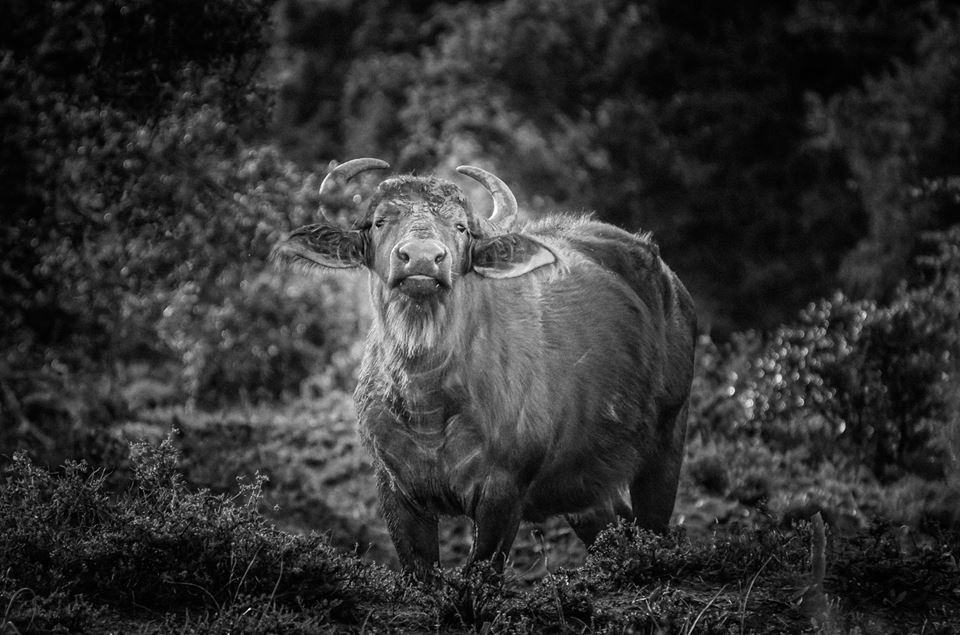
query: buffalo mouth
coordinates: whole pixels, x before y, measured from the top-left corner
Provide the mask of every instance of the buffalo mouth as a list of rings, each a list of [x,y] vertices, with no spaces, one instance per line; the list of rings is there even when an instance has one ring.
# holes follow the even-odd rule
[[[439,279],[430,275],[415,274],[400,279],[395,285],[398,290],[410,297],[417,300],[428,298],[437,294],[444,288],[443,282]]]

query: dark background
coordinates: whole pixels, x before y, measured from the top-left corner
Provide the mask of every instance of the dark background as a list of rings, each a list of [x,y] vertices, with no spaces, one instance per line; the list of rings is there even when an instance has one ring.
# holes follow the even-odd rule
[[[3,51],[2,167],[4,222],[2,237],[3,350],[13,350],[9,364],[79,353],[82,358],[176,357],[184,352],[175,330],[197,333],[215,306],[239,321],[251,294],[269,248],[290,224],[315,218],[314,182],[331,161],[369,155],[385,158],[399,171],[452,173],[452,166],[473,161],[494,170],[512,186],[530,216],[550,211],[587,211],[630,230],[653,230],[666,258],[695,294],[704,328],[721,341],[737,330],[770,328],[790,320],[804,305],[841,287],[854,297],[888,299],[902,279],[912,279],[921,233],[958,221],[955,198],[936,194],[960,168],[960,75],[956,10],[948,3],[825,2],[739,3],[577,2],[208,2],[90,1],[34,2],[11,0],[0,9]],[[196,294],[200,304],[184,315],[182,301]],[[209,332],[203,345],[223,345]]]

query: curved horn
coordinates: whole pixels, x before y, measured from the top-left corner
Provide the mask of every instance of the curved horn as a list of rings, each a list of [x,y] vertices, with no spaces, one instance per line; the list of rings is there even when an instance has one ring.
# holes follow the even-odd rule
[[[505,229],[510,229],[516,218],[518,207],[517,200],[509,188],[503,181],[493,174],[475,166],[459,166],[455,170],[481,183],[492,195],[494,202],[494,206],[489,221],[496,224]]]
[[[386,169],[390,167],[388,163],[382,160],[374,158],[356,158],[339,164],[335,167],[326,175],[321,183],[318,193],[321,197],[331,191],[333,182],[337,182],[341,185],[364,171],[376,169]],[[326,215],[321,204],[320,211],[326,219]]]
[[[386,169],[390,167],[388,163],[382,160],[374,158],[360,158],[347,161],[338,165],[327,174],[321,183],[318,194],[322,195],[328,192],[332,182],[339,179],[342,183],[351,179],[362,172],[373,169]]]

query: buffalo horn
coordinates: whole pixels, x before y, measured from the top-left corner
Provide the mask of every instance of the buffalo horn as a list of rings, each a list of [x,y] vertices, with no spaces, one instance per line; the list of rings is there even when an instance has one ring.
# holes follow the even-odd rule
[[[341,185],[364,171],[376,169],[386,169],[390,167],[388,163],[382,160],[374,158],[357,158],[342,163],[333,168],[325,177],[321,183],[319,190],[320,197],[329,193],[334,182],[339,182]]]
[[[493,211],[488,220],[504,229],[510,229],[516,218],[518,207],[517,200],[509,188],[503,181],[493,174],[475,166],[458,166],[457,171],[481,183],[491,194],[494,202]]]

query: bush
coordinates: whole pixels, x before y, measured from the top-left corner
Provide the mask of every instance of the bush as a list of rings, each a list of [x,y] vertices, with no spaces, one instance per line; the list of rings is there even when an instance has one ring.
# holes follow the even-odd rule
[[[956,451],[958,411],[955,384],[960,356],[960,226],[929,236],[936,252],[920,261],[925,273],[924,282],[912,287],[902,286],[889,304],[850,299],[842,294],[810,305],[793,325],[780,327],[763,339],[747,336],[733,341],[724,354],[709,342],[702,343],[699,363],[703,371],[695,387],[694,409],[702,423],[695,430],[732,435],[743,431],[753,434],[781,449],[804,446],[814,459],[844,455],[870,467],[879,478],[889,478],[904,470],[931,477],[943,475]]]
[[[159,335],[178,355],[182,363],[181,379],[188,395],[200,406],[224,405],[229,403],[272,400],[301,393],[301,384],[349,346],[348,338],[358,337],[353,327],[359,316],[349,314],[352,308],[339,300],[356,287],[348,280],[329,279],[317,282],[304,275],[280,275],[270,270],[239,281],[239,286],[217,299],[201,300],[197,285],[188,282],[175,291],[158,324]]]
[[[8,224],[0,235],[6,308],[10,322],[1,341],[24,356],[55,346],[67,363],[102,359],[128,347],[141,352],[150,317],[142,314],[158,302],[155,293],[171,275],[185,275],[211,234],[225,226],[234,192],[224,177],[239,166],[222,165],[221,175],[212,170],[221,158],[236,155],[240,128],[265,119],[264,87],[251,76],[266,46],[261,34],[265,3],[246,0],[221,0],[198,7],[188,3],[106,1],[12,3],[3,10],[12,14],[2,28],[7,31],[0,67],[5,93],[0,118],[4,138],[3,157],[8,186],[3,193]]]
[[[698,342],[695,358],[695,369],[691,392],[690,434],[708,437],[715,434],[730,438],[737,436],[748,429],[753,410],[753,400],[746,393],[751,371],[751,360],[760,354],[764,343],[758,335],[749,332],[735,335],[730,341],[719,345],[708,336],[702,336]]]
[[[135,486],[115,499],[104,491],[104,472],[90,472],[82,463],[68,463],[59,477],[32,464],[21,454],[16,455],[0,494],[0,589],[10,594],[7,618],[18,630],[36,616],[34,597],[50,612],[48,627],[53,629],[72,622],[77,630],[90,630],[90,623],[75,624],[97,616],[96,606],[118,610],[146,608],[166,614],[174,606],[176,621],[190,608],[217,609],[220,620],[239,620],[246,609],[273,622],[283,617],[283,610],[295,609],[318,624],[358,619],[353,607],[364,594],[386,593],[393,578],[373,565],[336,553],[323,538],[290,536],[276,531],[257,513],[262,478],[242,485],[239,493],[232,497],[188,490],[176,470],[180,459],[169,437],[158,446],[139,444],[130,449]]]
[[[345,347],[340,283],[309,284],[303,276],[274,274],[267,257],[283,232],[317,219],[319,179],[258,141],[269,119],[269,88],[258,71],[269,43],[264,27],[271,3],[258,0],[218,0],[206,3],[111,0],[52,2],[6,2],[0,14],[0,82],[3,86],[0,119],[5,225],[0,232],[0,313],[0,440],[6,448],[25,447],[56,465],[68,456],[85,457],[97,464],[98,443],[75,442],[82,429],[97,437],[144,400],[126,403],[132,366],[138,369],[134,382],[167,382],[167,394],[208,406],[245,398],[255,401],[295,393],[316,368]],[[345,202],[330,200],[335,211]]]
[[[960,344],[960,227],[937,235],[940,252],[922,263],[929,268],[929,282],[916,288],[901,287],[890,304],[882,307],[871,301],[852,301],[838,295],[831,301],[824,301],[803,312],[799,326],[779,329],[769,345],[764,363],[757,373],[758,408],[755,416],[773,433],[789,411],[806,408],[820,417],[806,420],[814,424],[795,426],[793,431],[811,432],[823,439],[832,436],[883,479],[889,469],[900,468],[931,476],[942,475],[947,462],[947,449],[943,444],[943,428],[955,424],[957,414],[945,396],[953,389],[949,379],[957,372]]]
[[[197,105],[198,96],[188,91],[173,102],[172,111],[156,119],[138,120],[136,115],[77,95],[30,94],[22,93],[23,109],[41,112],[32,143],[39,144],[32,167],[46,171],[25,179],[33,191],[22,208],[11,208],[11,225],[0,236],[1,277],[15,275],[1,302],[7,322],[0,332],[3,430],[32,427],[57,442],[66,432],[45,418],[32,419],[22,406],[46,382],[62,386],[50,392],[75,424],[101,430],[117,416],[87,417],[88,405],[101,397],[100,383],[112,384],[108,393],[120,393],[124,366],[134,363],[165,369],[170,361],[181,364],[181,376],[171,382],[196,402],[209,406],[244,394],[253,399],[274,398],[297,389],[325,358],[345,345],[335,324],[348,323],[339,315],[338,284],[308,286],[303,276],[270,274],[269,252],[284,231],[315,219],[317,179],[282,160],[269,147],[247,148],[221,108]],[[14,434],[13,447],[28,443],[24,434]],[[146,379],[167,379],[167,372]]]

